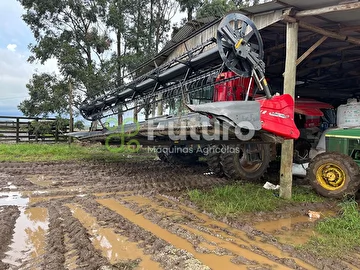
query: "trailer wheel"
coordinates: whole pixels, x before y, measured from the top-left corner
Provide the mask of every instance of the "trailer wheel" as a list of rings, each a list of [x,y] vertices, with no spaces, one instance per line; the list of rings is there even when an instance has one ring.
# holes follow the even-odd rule
[[[221,163],[221,152],[222,146],[220,145],[213,145],[208,147],[208,152],[206,155],[206,161],[210,171],[211,172],[215,175],[219,177],[223,177],[224,176],[224,172]]]
[[[260,179],[266,172],[270,162],[271,156],[270,144],[256,144],[252,146],[250,152],[248,148],[250,144],[245,144],[241,145],[235,145],[227,146],[226,150],[221,155],[221,164],[225,175],[229,178],[237,180],[241,180],[256,181]],[[254,155],[258,155],[258,160],[249,161],[246,157],[245,153],[249,154]],[[236,149],[232,152],[231,149]]]
[[[350,157],[341,153],[331,152],[326,152],[318,155],[309,163],[309,167],[307,173],[307,177],[311,185],[316,192],[325,197],[337,198],[341,198],[347,195],[353,195],[358,191],[360,184],[359,167],[354,160]]]

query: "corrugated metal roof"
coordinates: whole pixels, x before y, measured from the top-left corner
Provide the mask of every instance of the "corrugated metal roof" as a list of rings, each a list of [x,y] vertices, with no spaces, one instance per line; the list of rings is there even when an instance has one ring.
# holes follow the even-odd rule
[[[221,18],[213,16],[203,18],[190,21],[185,23],[185,25],[179,29],[179,30],[157,55],[152,59],[144,63],[136,69],[141,70],[141,74],[145,73],[155,68],[155,62],[157,66],[162,64],[166,59],[174,50],[178,45],[178,44],[183,42],[187,40],[201,32],[210,27],[221,20]]]
[[[244,14],[258,14],[280,9],[292,8],[299,11],[304,10],[308,10],[320,8],[330,6],[337,5],[342,3],[359,2],[357,1],[352,1],[330,0],[283,0],[279,1],[276,0],[262,4],[241,9]],[[311,23],[319,25],[325,22],[332,23],[330,22],[338,23],[342,24],[343,23],[354,25],[355,24],[359,24],[360,12],[359,8],[354,10],[344,11],[338,11],[315,16],[316,20],[312,17],[307,17],[306,20],[307,21],[311,20]]]
[[[360,46],[352,45],[346,41],[328,38],[297,67],[297,80],[304,82],[297,87],[299,95],[323,97],[342,96],[343,98],[356,96],[360,97],[360,72],[357,68],[360,62]],[[264,44],[265,54],[266,72],[274,89],[281,92],[282,86],[285,59],[286,21],[276,22],[260,31]],[[354,26],[360,26],[360,8],[354,10],[330,12],[315,16],[309,16],[298,18],[302,21],[324,29],[360,39],[360,27],[354,29]],[[309,10],[341,4],[341,0],[277,0],[242,9],[240,12],[252,17],[265,20],[266,14],[284,11],[290,8],[295,11]],[[154,65],[154,59],[158,65],[162,64],[175,48],[184,41],[222,20],[214,17],[194,24],[190,22],[185,25],[153,60],[145,65],[147,70],[152,69]],[[299,27],[299,56],[301,55],[323,36],[301,27]]]

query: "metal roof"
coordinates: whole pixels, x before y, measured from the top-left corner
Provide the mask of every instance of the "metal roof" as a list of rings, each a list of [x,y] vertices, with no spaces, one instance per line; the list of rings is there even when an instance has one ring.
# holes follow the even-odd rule
[[[137,70],[141,70],[141,74],[145,73],[151,70],[165,62],[168,57],[180,43],[182,43],[194,36],[195,36],[206,29],[219,22],[221,18],[213,16],[204,18],[198,19],[186,22],[172,38],[169,42],[167,42],[162,50],[152,59],[142,64]]]
[[[326,101],[332,97],[337,98],[360,97],[360,72],[358,68],[360,60],[360,46],[352,44],[346,40],[340,40],[332,38],[328,38],[318,47],[302,62],[297,67],[297,79],[299,83],[295,93],[304,97],[314,97]],[[260,31],[264,43],[266,70],[266,74],[275,91],[282,92],[284,65],[285,61],[286,21],[279,21],[268,26]],[[331,12],[313,16],[307,16],[295,19],[308,24],[349,37],[360,39],[360,8],[351,10]],[[263,17],[276,11],[296,11],[309,10],[347,3],[355,3],[360,1],[322,0],[277,0],[242,9],[239,12],[252,17]],[[165,61],[177,45],[222,20],[214,17],[199,24],[197,30],[188,22],[152,61],[144,65],[148,71],[154,67],[154,59],[157,65]],[[323,36],[308,29],[299,27],[299,46],[298,55],[299,57]]]

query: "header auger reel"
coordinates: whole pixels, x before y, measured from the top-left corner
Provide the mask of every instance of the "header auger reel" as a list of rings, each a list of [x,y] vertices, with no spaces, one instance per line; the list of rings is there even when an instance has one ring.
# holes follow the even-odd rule
[[[218,28],[217,35],[218,50],[223,61],[228,68],[242,77],[250,77],[252,74],[252,66],[246,56],[251,50],[258,59],[258,60],[262,60],[264,55],[263,42],[259,32],[254,23],[247,17],[239,13],[233,13],[226,16],[221,22]]]

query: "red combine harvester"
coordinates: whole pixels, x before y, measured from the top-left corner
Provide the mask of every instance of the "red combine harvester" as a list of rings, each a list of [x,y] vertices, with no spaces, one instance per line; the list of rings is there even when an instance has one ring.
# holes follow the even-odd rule
[[[298,139],[299,131],[294,122],[294,99],[289,95],[272,95],[265,77],[265,65],[263,61],[263,43],[258,30],[249,18],[239,13],[233,13],[224,17],[218,27],[217,36],[190,50],[184,54],[119,87],[93,99],[86,99],[80,107],[81,115],[88,120],[105,120],[108,116],[135,109],[142,104],[149,106],[161,103],[173,108],[173,113],[149,119],[136,123],[125,123],[119,127],[86,132],[78,132],[69,134],[81,140],[96,140],[108,143],[151,145],[156,148],[160,158],[169,162],[193,162],[201,155],[205,155],[209,166],[213,173],[237,179],[255,180],[263,176],[273,156],[271,144],[281,143],[287,139]],[[188,150],[196,144],[196,151]]]

